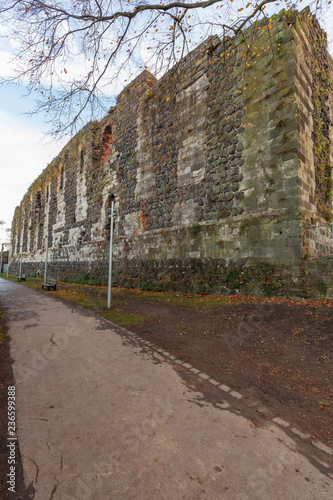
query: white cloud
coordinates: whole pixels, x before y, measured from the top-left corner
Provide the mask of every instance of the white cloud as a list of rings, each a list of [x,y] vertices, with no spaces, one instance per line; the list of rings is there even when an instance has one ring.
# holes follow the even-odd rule
[[[5,229],[10,227],[14,212],[16,206],[20,204],[22,198],[33,181],[39,176],[42,171],[60,151],[62,147],[61,145],[44,141],[42,132],[25,121],[14,117],[5,112],[0,110],[0,148],[1,152],[0,187],[0,220],[6,221],[6,226],[1,226],[0,237],[1,242],[5,241],[6,237]]]

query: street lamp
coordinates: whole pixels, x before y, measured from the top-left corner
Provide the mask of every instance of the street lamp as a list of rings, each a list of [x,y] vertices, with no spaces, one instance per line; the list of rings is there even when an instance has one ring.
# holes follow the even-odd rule
[[[5,244],[6,243],[2,243],[1,253],[0,264],[0,275],[2,271],[3,253],[3,248]]]
[[[9,270],[10,256],[10,249],[8,249],[8,255],[7,270],[7,277],[8,279]]]
[[[114,195],[112,195],[111,200],[111,209],[109,217],[110,217],[110,237],[109,258],[109,265],[108,286],[108,291],[107,308],[111,308],[111,297],[112,275],[112,260],[113,238],[113,219],[116,215],[116,211],[114,209]]]
[[[21,244],[20,247],[21,251],[20,249],[20,259],[19,274],[19,282],[21,278],[22,265],[23,251],[23,244]]]

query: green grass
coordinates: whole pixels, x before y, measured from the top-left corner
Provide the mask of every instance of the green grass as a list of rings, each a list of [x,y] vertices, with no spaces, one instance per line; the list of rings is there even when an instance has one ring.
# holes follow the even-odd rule
[[[156,303],[170,307],[174,306],[190,308],[203,313],[210,311],[216,308],[230,306],[244,302],[248,303],[255,299],[248,297],[244,297],[201,295],[188,295],[183,293],[148,291],[118,287],[112,287],[112,295],[114,298],[121,297],[128,297],[137,300],[144,300],[152,303]],[[59,287],[56,292],[48,291],[47,293],[78,304],[90,310],[94,310],[103,316],[106,302],[106,297],[101,298],[100,293],[106,293],[107,287],[98,285],[85,284],[72,282],[65,281],[63,282],[68,290],[67,295],[59,280]],[[130,314],[117,314],[112,307],[112,321],[123,324],[143,324],[144,318],[135,316]],[[44,278],[27,277],[27,281],[19,283],[35,289],[41,289],[41,284]],[[9,275],[8,279],[16,283],[17,275]],[[107,309],[106,317],[111,320],[110,311]],[[96,291],[96,298],[87,292]],[[6,277],[3,273],[2,277]],[[70,290],[73,292],[71,295]]]
[[[43,281],[43,279],[38,277],[29,277],[28,275],[26,282],[20,282],[20,284],[28,286],[32,288],[40,288],[40,286]],[[7,281],[17,282],[17,279],[18,275],[14,275],[10,274],[8,275],[8,279],[6,273],[2,273],[0,277],[9,280]]]
[[[115,309],[108,309],[101,311],[99,314],[105,318],[109,320],[118,324],[125,325],[141,325],[147,320],[143,317],[127,313],[121,313]]]
[[[192,308],[199,311],[206,311],[218,307],[231,305],[239,301],[239,298],[237,299],[226,296],[210,296],[206,295],[202,296],[196,295],[189,295],[171,292],[148,292],[137,290],[129,290],[121,288],[115,288],[112,292],[114,296],[121,296],[134,298],[148,301],[152,303],[157,303],[164,304],[168,306],[182,306]]]
[[[59,280],[59,287],[56,292],[49,291],[44,292],[79,305],[89,310],[92,310],[109,320],[122,325],[141,325],[146,321],[145,317],[132,314],[126,311],[122,312],[118,310],[113,306],[108,310],[106,306],[106,295],[107,287],[86,284],[63,282],[66,288],[62,287]],[[118,288],[112,288],[112,294],[113,298],[122,297],[127,297],[142,301],[143,300],[153,303],[164,304],[169,307],[176,306],[191,308],[199,312],[206,312],[221,306],[232,305],[236,300],[229,297],[219,296],[204,296],[188,295],[179,293],[165,292],[144,291],[132,289]],[[41,285],[44,278],[28,277],[27,281],[19,283],[31,288],[41,290]],[[8,280],[16,283],[17,275],[8,275]],[[92,290],[96,292],[96,296],[90,294]],[[104,292],[105,298],[99,295]]]
[[[100,315],[109,320],[119,324],[123,325],[144,324],[145,318],[141,316],[137,316],[129,313],[122,313],[112,306],[109,310],[106,306],[106,301],[100,298],[89,296],[85,296],[82,300],[78,300],[77,303],[87,309],[96,311]]]
[[[93,296],[87,292],[93,290],[99,293],[102,291],[106,291],[106,287],[103,288],[97,285],[93,285],[63,282],[65,283],[67,289],[59,287],[56,291],[43,292],[63,299],[81,306],[86,309],[95,311],[101,316],[115,323],[123,325],[142,325],[147,318],[128,313],[122,313],[113,306],[109,310],[106,305],[106,297],[102,298],[99,296]],[[43,282],[43,278],[35,277],[27,277],[27,281],[19,283],[31,288],[41,290],[41,285]],[[16,282],[17,276],[15,275],[8,275],[8,281]],[[113,297],[115,294],[115,289],[112,290]],[[7,276],[3,273],[2,277],[7,278]]]

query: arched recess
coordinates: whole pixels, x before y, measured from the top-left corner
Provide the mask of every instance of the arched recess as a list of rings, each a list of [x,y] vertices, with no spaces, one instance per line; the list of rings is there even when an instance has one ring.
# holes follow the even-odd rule
[[[64,182],[64,172],[63,165],[60,170],[59,188],[61,190],[62,190]]]
[[[84,168],[84,161],[85,155],[85,151],[83,148],[80,153],[80,173],[82,173]]]
[[[101,164],[104,164],[107,160],[111,154],[111,146],[113,141],[112,138],[112,130],[110,125],[107,125],[104,130],[101,147]]]
[[[39,190],[36,195],[35,204],[35,221],[38,222],[40,221],[41,215],[41,206],[42,208],[41,199],[41,191]]]

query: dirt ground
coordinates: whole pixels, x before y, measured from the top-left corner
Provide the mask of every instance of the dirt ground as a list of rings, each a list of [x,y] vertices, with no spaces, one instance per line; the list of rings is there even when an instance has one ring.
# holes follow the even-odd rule
[[[332,447],[333,441],[333,306],[327,302],[295,303],[290,301],[262,300],[244,301],[233,298],[229,303],[205,308],[205,304],[195,309],[191,306],[169,305],[153,300],[116,296],[115,308],[131,310],[133,314],[144,314],[146,321],[142,324],[131,325],[130,330],[162,347],[177,358],[189,363],[219,381],[242,393],[250,405],[253,400],[260,400],[268,416],[279,416]]]
[[[101,287],[64,283],[60,283],[57,292],[42,292],[77,303],[95,311],[158,345],[177,358],[189,363],[218,381],[242,393],[245,402],[250,405],[255,401],[259,401],[260,414],[270,418],[277,416],[292,423],[294,427],[331,447],[333,442],[333,301],[325,300],[305,302],[280,299],[269,299],[238,297],[187,296],[180,294],[172,294],[116,289],[113,296],[112,313],[100,304],[106,303],[106,289]],[[0,343],[1,408],[3,408],[4,394],[12,380],[8,344],[8,339],[2,337]],[[5,430],[5,412],[1,411],[1,429]]]

